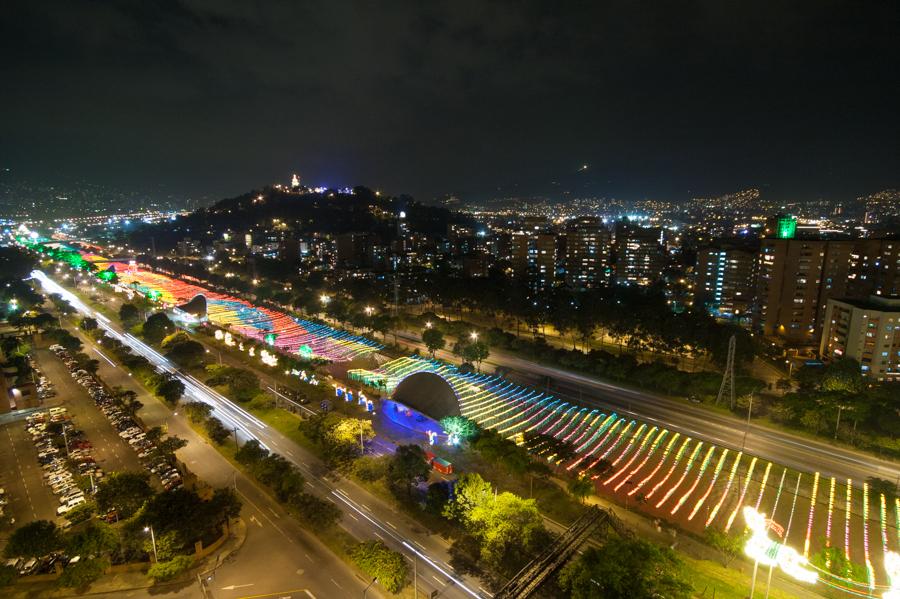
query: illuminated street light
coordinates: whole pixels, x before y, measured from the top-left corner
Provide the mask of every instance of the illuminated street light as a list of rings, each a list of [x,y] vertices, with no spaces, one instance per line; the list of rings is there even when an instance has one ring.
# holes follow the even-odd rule
[[[370,306],[366,306],[364,309],[365,314],[370,316],[374,312],[374,308]]]
[[[431,329],[433,325],[433,324],[431,321],[427,321],[425,324],[426,329]]]
[[[319,299],[323,305],[327,305],[330,301],[331,299],[328,295],[324,294],[322,294]]]
[[[154,555],[154,563],[158,563],[157,547],[156,547],[154,531],[152,525],[143,529],[145,533],[149,532],[151,537],[152,546]]]
[[[472,331],[470,334],[470,339],[473,341],[477,341],[478,337],[478,333],[476,331]]]

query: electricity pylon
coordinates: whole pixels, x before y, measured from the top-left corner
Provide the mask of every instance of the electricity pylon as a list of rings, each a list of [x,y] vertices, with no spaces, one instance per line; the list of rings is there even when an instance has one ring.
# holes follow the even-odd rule
[[[716,401],[716,406],[722,401],[726,394],[726,386],[729,400],[729,406],[733,409],[735,405],[735,392],[734,369],[735,350],[736,342],[736,338],[733,334],[729,341],[727,361],[725,370]]]

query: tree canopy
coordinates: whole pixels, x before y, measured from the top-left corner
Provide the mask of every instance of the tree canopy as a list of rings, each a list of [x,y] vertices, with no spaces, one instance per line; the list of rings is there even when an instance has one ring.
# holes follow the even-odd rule
[[[590,599],[598,596],[610,599],[653,599],[659,597],[670,599],[688,599],[694,590],[684,577],[682,565],[676,555],[669,548],[661,548],[647,541],[639,539],[624,539],[610,535],[600,548],[589,547],[585,549],[581,556],[567,564],[559,574],[559,585],[575,599]]]

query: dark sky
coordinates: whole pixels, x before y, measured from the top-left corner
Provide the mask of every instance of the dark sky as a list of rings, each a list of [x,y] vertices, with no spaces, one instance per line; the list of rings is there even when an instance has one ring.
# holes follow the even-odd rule
[[[577,196],[678,199],[758,187],[775,199],[846,198],[900,185],[900,10],[895,0],[729,2],[725,0],[548,2],[431,1],[390,2],[198,0],[170,1],[3,1],[0,19],[0,165],[37,179],[78,178],[145,189],[160,185],[178,193],[226,196],[299,173],[307,184],[365,184],[427,200],[451,192],[466,198],[572,192]]]

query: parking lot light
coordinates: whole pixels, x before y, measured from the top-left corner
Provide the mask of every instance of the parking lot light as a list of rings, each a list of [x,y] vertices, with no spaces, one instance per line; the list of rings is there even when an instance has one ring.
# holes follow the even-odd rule
[[[158,563],[157,547],[156,547],[154,531],[152,525],[143,528],[145,533],[149,532],[151,539],[154,557],[154,563]]]

